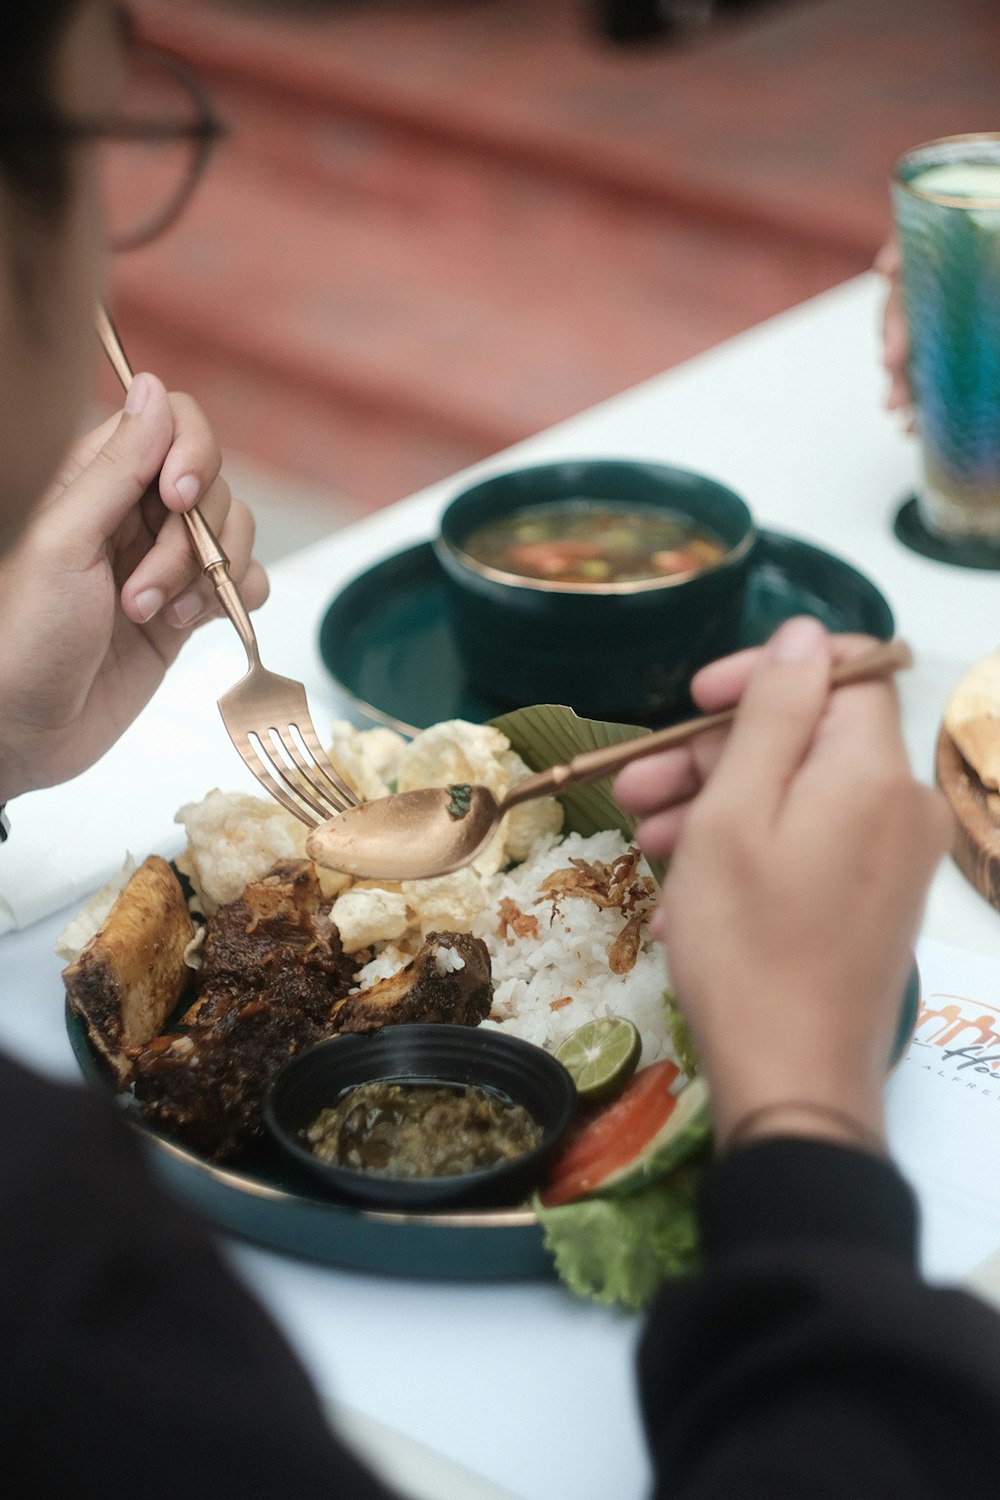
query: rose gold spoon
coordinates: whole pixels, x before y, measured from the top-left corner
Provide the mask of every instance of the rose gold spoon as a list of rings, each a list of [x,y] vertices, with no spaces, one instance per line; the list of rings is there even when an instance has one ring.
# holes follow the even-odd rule
[[[472,862],[494,834],[505,812],[521,802],[557,793],[567,786],[598,780],[629,763],[733,720],[735,707],[575,756],[567,765],[556,765],[520,781],[498,800],[486,786],[467,784],[407,791],[352,807],[313,828],[307,838],[307,852],[317,864],[362,878],[400,880],[445,875]],[[906,642],[896,640],[870,648],[833,667],[830,681],[834,687],[885,676],[912,665],[912,653]]]

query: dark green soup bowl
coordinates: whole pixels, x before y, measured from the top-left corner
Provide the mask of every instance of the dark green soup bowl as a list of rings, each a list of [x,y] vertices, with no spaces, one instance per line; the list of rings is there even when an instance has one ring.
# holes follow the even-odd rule
[[[734,649],[738,636],[751,555],[757,534],[748,507],[733,491],[704,475],[658,464],[620,460],[580,460],[520,469],[493,476],[461,492],[446,508],[434,546],[446,578],[448,606],[460,655],[470,682],[489,700],[512,708],[545,701],[565,704],[587,717],[656,722],[685,707],[691,675],[707,662]],[[571,583],[527,578],[486,565],[469,555],[463,544],[478,527],[526,507],[573,499],[621,502],[667,509],[712,532],[727,548],[719,560],[693,573],[627,582]]]

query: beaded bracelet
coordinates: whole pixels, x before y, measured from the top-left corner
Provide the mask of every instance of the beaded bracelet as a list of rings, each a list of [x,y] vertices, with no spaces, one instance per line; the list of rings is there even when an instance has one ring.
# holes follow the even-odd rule
[[[760,1121],[772,1114],[794,1112],[826,1119],[846,1128],[849,1135],[860,1145],[877,1155],[886,1156],[887,1150],[885,1142],[876,1132],[863,1125],[851,1115],[835,1107],[806,1101],[791,1100],[777,1102],[762,1106],[750,1112],[737,1122],[729,1132],[723,1145],[726,1151],[738,1146]],[[783,1134],[794,1134],[793,1129]]]

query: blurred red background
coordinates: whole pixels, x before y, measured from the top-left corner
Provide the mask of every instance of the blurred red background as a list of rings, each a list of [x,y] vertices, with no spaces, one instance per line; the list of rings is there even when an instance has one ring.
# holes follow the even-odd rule
[[[885,173],[900,149],[935,135],[1000,126],[1000,12],[984,0],[831,0],[739,10],[685,37],[635,49],[602,45],[579,0],[406,0],[294,8],[207,0],[134,0],[142,33],[184,55],[202,74],[233,130],[183,220],[160,242],[116,261],[115,308],[134,362],[199,395],[227,446],[334,493],[356,513],[390,501],[610,395],[867,267],[889,224]]]

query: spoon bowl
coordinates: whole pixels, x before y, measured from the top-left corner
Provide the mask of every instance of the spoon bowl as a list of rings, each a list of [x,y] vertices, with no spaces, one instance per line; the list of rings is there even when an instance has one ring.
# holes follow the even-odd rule
[[[516,783],[499,800],[486,786],[463,784],[401,792],[352,807],[311,829],[307,839],[307,853],[318,864],[359,878],[400,880],[426,878],[451,873],[474,860],[496,831],[505,812],[521,802],[558,793],[567,786],[597,780],[639,759],[731,722],[736,712],[734,707],[574,756],[566,765],[556,765]],[[831,685],[838,686],[885,676],[912,665],[912,653],[904,641],[894,640],[863,651],[832,668]]]
[[[317,864],[360,878],[404,880],[447,874],[470,863],[490,841],[507,807],[484,786],[463,784],[457,787],[436,787],[407,791],[364,803],[351,810],[361,817],[337,816],[312,829],[307,838],[307,852]]]

